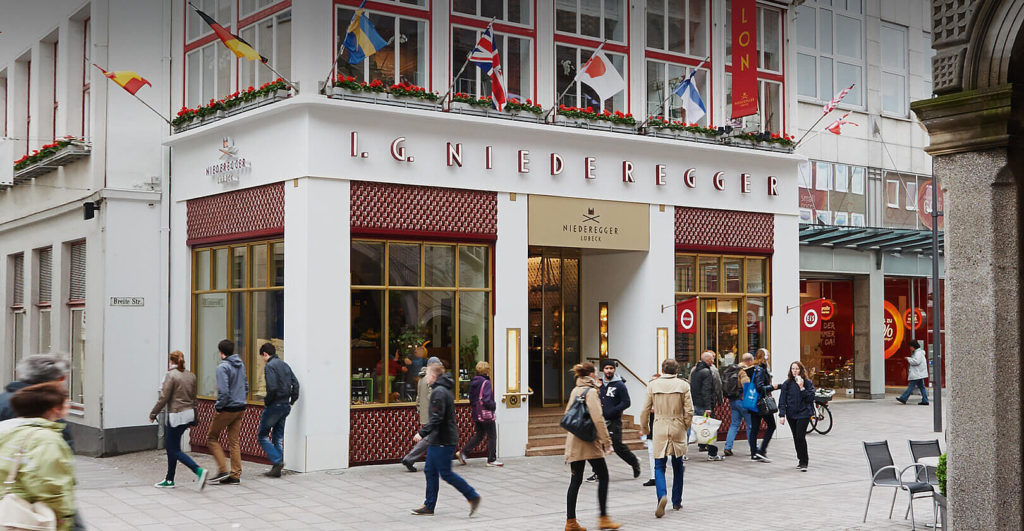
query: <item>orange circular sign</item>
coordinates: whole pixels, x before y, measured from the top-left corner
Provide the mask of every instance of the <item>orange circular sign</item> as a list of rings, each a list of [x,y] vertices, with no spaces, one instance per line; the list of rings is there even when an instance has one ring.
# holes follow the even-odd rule
[[[919,330],[922,326],[924,321],[924,315],[921,309],[916,307],[912,309],[908,308],[903,315],[904,324],[907,329]],[[913,312],[913,317],[914,321],[912,324],[911,315],[911,309]]]
[[[821,317],[823,321],[829,321],[834,316],[836,311],[835,306],[831,300],[823,299],[821,305]]]
[[[904,333],[904,328],[900,313],[896,307],[888,301],[884,301],[884,322],[883,335],[885,351],[883,356],[887,359],[897,352],[902,344]]]

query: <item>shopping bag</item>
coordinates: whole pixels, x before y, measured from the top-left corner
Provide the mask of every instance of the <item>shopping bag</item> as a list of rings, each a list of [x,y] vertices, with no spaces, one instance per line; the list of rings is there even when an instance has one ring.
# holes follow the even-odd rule
[[[719,428],[722,422],[710,416],[710,412],[706,412],[703,416],[695,416],[693,419],[691,429],[698,444],[714,444],[717,440]]]
[[[758,405],[759,395],[755,385],[752,381],[744,384],[743,387],[743,392],[741,406],[746,410],[754,413],[758,413]]]

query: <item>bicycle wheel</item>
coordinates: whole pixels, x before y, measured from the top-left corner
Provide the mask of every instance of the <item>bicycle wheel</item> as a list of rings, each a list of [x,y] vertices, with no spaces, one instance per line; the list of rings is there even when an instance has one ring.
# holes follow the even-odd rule
[[[821,406],[820,413],[821,415],[819,419],[815,424],[814,430],[823,435],[827,434],[831,431],[833,424],[833,418],[829,407],[826,404]]]
[[[807,428],[806,433],[810,434],[815,430],[815,426],[819,418],[821,405],[816,403],[813,408],[813,413],[809,420]]]

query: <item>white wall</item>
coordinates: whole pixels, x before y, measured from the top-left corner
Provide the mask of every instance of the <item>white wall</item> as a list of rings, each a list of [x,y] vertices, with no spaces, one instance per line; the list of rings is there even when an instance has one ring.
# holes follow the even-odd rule
[[[495,310],[493,332],[493,368],[495,399],[499,404],[496,414],[498,423],[498,452],[500,457],[512,457],[525,455],[529,409],[535,397],[527,398],[519,408],[510,408],[500,402],[507,388],[507,359],[506,336],[508,328],[518,328],[520,332],[520,357],[519,361],[520,391],[526,393],[530,385],[528,365],[529,351],[528,294],[528,248],[525,230],[528,218],[528,196],[518,194],[513,202],[508,193],[498,193],[497,225],[498,233],[494,254],[494,284]],[[533,388],[540,390],[540,385],[536,384]]]
[[[791,363],[800,360],[800,339],[799,326],[800,322],[799,293],[799,242],[795,236],[798,232],[798,217],[788,215],[776,215],[774,220],[775,236],[775,247],[771,265],[771,309],[772,313],[771,328],[771,370],[777,383],[784,378]]]

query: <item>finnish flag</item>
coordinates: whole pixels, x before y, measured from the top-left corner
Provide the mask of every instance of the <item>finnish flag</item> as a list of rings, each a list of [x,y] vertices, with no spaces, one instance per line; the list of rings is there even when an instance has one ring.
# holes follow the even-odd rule
[[[691,74],[678,85],[673,91],[682,101],[682,108],[686,111],[685,121],[689,123],[697,123],[706,113],[706,107],[696,87],[693,82],[693,78],[697,70],[694,70]]]

